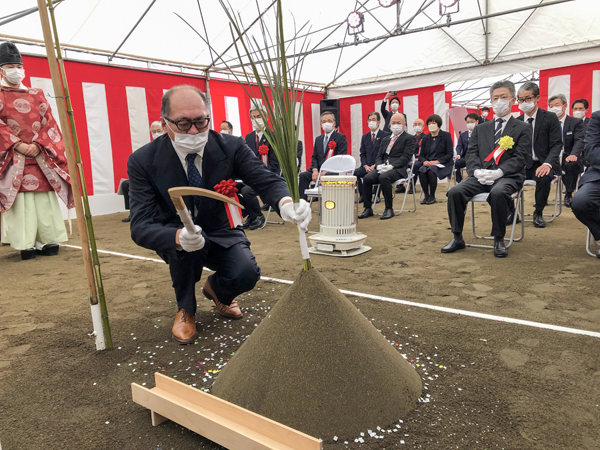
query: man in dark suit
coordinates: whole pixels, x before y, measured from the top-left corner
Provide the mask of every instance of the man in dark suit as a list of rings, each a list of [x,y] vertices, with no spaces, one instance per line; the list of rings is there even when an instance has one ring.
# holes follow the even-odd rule
[[[362,198],[363,195],[363,178],[369,173],[375,169],[375,163],[379,150],[381,140],[385,137],[390,135],[390,133],[379,129],[381,122],[381,115],[377,112],[373,112],[368,115],[368,124],[370,131],[362,136],[360,150],[360,154],[361,166],[354,171],[354,175],[357,179],[359,193]]]
[[[486,106],[481,109],[481,114],[482,115],[478,116],[478,123],[484,123],[489,121],[489,119],[487,118],[490,112],[490,108]]]
[[[257,158],[264,162],[264,157],[260,153],[261,148],[267,148],[268,152],[265,156],[268,170],[278,175],[280,174],[280,167],[276,155],[268,141],[265,135],[266,130],[259,110],[253,104],[249,113],[253,128],[252,132],[245,136],[245,141],[248,146],[253,152]],[[240,200],[249,215],[243,225],[243,228],[253,230],[262,228],[265,222],[265,218],[258,200],[258,195],[254,189],[247,185],[243,185],[240,192],[242,196]]]
[[[589,102],[585,99],[577,99],[572,102],[573,117],[581,119],[583,122],[583,126],[584,126],[583,130],[584,138],[588,126],[590,121],[590,117],[586,116],[589,109]]]
[[[466,157],[468,178],[450,189],[448,193],[448,201],[447,205],[449,218],[454,237],[446,246],[441,249],[442,253],[451,253],[466,247],[462,234],[466,209],[470,199],[478,194],[488,192],[488,202],[491,206],[492,228],[491,234],[494,238],[494,257],[506,257],[508,253],[504,241],[511,197],[516,192],[522,188],[525,177],[526,156],[531,148],[531,128],[513,118],[510,112],[515,102],[515,86],[511,81],[506,80],[494,83],[490,90],[492,106],[496,114],[495,120],[486,122],[475,127],[469,141]],[[508,149],[500,148],[501,138],[506,136],[512,137],[513,143]]]
[[[384,196],[385,208],[381,221],[394,217],[392,184],[399,179],[408,177],[407,168],[413,157],[416,142],[414,137],[405,131],[406,123],[404,115],[400,113],[395,113],[390,120],[390,128],[393,134],[383,137],[375,163],[375,168],[363,178],[363,193],[364,211],[357,217],[362,218],[373,216],[372,203],[372,185],[379,183]]]
[[[401,102],[399,98],[396,91],[391,91],[386,94],[381,104],[380,110],[384,123],[383,131],[390,132],[390,122],[392,117],[399,109]],[[389,98],[391,111],[392,112],[388,111],[387,104]]]
[[[456,159],[454,164],[456,171],[456,182],[459,183],[462,181],[462,171],[466,166],[466,153],[468,146],[469,140],[475,127],[479,122],[479,117],[474,113],[469,113],[465,118],[467,128],[467,132],[460,133],[456,149]]]
[[[242,319],[242,313],[235,299],[239,295],[252,289],[260,277],[260,271],[243,230],[230,222],[223,202],[204,197],[186,197],[185,201],[196,225],[196,233],[189,232],[183,227],[168,193],[171,187],[190,186],[213,190],[216,185],[225,180],[241,178],[271,203],[285,220],[297,223],[305,229],[310,219],[310,209],[305,201],[295,212],[285,181],[280,177],[269,171],[247,146],[242,138],[220,134],[209,129],[210,117],[204,94],[192,86],[177,86],[164,93],[161,112],[163,128],[167,133],[139,149],[129,157],[128,172],[130,181],[131,237],[138,245],[153,250],[168,263],[178,307],[172,331],[175,339],[181,343],[192,343],[197,335],[195,320],[196,303],[195,285],[200,279],[204,265],[215,271],[204,284],[203,294],[215,303],[220,315],[234,319]]]
[[[568,115],[568,105],[566,96],[562,94],[558,94],[549,98],[549,111],[555,113],[558,117],[561,126],[563,143],[562,162],[563,181],[566,193],[565,192],[564,203],[566,207],[571,207],[572,195],[576,188],[578,176],[583,170],[582,156],[584,145],[584,130],[583,121]]]
[[[332,112],[326,111],[321,114],[321,124],[324,134],[318,136],[315,140],[311,162],[311,167],[306,171],[299,174],[299,183],[300,197],[306,201],[307,196],[304,191],[309,188],[311,181],[316,182],[320,170],[323,163],[332,156],[339,155],[347,155],[347,141],[345,135],[335,131],[336,125],[336,117]]]
[[[572,210],[575,215],[583,224],[589,228],[595,241],[600,242],[600,111],[597,111],[592,114],[587,131],[585,141],[585,159],[589,163],[589,167],[585,173],[581,176],[579,188],[572,201]],[[596,252],[596,256],[600,259],[600,247]]]
[[[530,81],[523,84],[520,88],[518,94],[519,107],[524,113],[517,119],[531,125],[533,132],[533,145],[527,157],[526,174],[526,179],[536,181],[535,198],[536,204],[533,219],[534,226],[541,229],[547,225],[543,217],[543,210],[547,204],[553,178],[562,170],[559,159],[562,148],[562,135],[559,121],[557,115],[542,109],[538,106],[540,95],[539,86],[535,83]],[[512,224],[512,216],[514,209],[513,207],[508,221]]]

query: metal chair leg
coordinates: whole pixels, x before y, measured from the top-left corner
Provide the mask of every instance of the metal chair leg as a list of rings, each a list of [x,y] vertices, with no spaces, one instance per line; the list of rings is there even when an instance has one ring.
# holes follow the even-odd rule
[[[591,244],[593,240],[597,245],[600,245],[599,243],[594,240],[591,234],[591,232],[588,228],[587,234],[586,245],[586,252],[591,256],[596,257],[596,255],[591,249]]]

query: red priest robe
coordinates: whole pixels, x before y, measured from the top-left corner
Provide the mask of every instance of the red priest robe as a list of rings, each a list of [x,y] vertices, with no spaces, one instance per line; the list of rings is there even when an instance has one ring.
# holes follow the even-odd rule
[[[0,212],[6,212],[12,208],[18,192],[55,191],[60,199],[71,209],[74,205],[62,136],[56,121],[52,115],[50,107],[42,91],[34,88],[26,89],[0,86]],[[35,158],[26,157],[14,150],[15,146],[22,142],[27,144],[36,143],[41,153]]]

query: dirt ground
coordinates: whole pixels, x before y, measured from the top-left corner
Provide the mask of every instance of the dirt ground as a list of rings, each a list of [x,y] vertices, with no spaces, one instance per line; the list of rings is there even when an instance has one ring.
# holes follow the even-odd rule
[[[153,373],[159,372],[208,391],[219,371],[289,286],[263,279],[254,290],[239,300],[246,317],[241,321],[224,320],[215,315],[210,303],[198,292],[198,342],[182,347],[169,338],[176,305],[166,264],[101,254],[101,264],[115,349],[98,353],[88,335],[92,328],[80,250],[63,246],[58,256],[25,261],[9,247],[0,247],[0,442],[2,450],[41,449],[217,449],[221,447],[169,421],[152,428],[149,411],[131,401],[131,382],[153,386]],[[416,366],[426,386],[422,401],[407,419],[340,440],[322,435],[325,450],[413,448],[426,449],[600,449],[600,342],[597,338],[459,315],[350,295],[356,306]],[[445,186],[439,187],[437,203],[383,222],[376,217],[359,221],[359,231],[366,233],[371,252],[352,258],[313,257],[313,264],[339,288],[380,296],[600,332],[600,261],[585,254],[585,229],[568,209],[544,230],[526,224],[525,240],[510,247],[508,259],[494,259],[491,250],[471,248],[447,256],[439,251],[450,238],[444,197]],[[293,281],[301,268],[296,230],[289,223],[247,233],[264,276]],[[99,249],[156,258],[155,254],[132,243],[123,213],[94,218]],[[489,206],[478,204],[477,219],[483,233],[490,230]],[[68,244],[79,245],[76,230]],[[318,220],[314,216],[310,229],[318,230]],[[532,194],[527,194],[526,203],[531,210]]]

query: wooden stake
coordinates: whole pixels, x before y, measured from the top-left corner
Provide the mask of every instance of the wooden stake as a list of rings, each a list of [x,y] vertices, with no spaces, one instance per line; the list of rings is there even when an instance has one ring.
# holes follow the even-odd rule
[[[322,441],[199,390],[164,375],[155,373],[156,387],[151,390],[132,382],[132,391],[133,401],[151,410],[152,414],[152,424],[155,426],[169,419],[231,450],[322,450]]]

